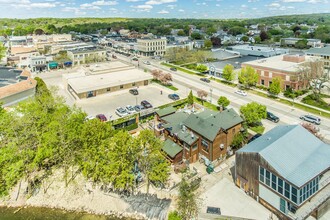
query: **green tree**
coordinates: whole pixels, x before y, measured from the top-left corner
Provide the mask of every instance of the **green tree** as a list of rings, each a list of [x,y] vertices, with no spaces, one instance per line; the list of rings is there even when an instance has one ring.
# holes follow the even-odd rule
[[[223,107],[223,108],[227,107],[230,103],[230,101],[224,96],[220,96],[217,102],[219,106]]]
[[[233,81],[235,77],[234,68],[234,66],[230,64],[229,64],[225,65],[225,66],[223,70],[222,76],[225,80],[229,81]]]
[[[191,89],[190,92],[187,98],[187,102],[189,105],[193,105],[194,103],[194,99],[193,94]]]
[[[264,41],[269,39],[269,36],[266,31],[261,31],[259,36],[260,36],[261,41]]]
[[[140,149],[137,155],[138,161],[140,166],[142,170],[145,175],[147,182],[147,192],[149,192],[149,186],[151,181],[160,185],[165,184],[169,176],[170,167],[168,162],[162,152],[161,153],[162,144],[158,138],[154,134],[151,130],[142,130],[136,140],[136,144]]]
[[[194,187],[188,182],[187,181],[185,177],[182,177],[182,179],[179,186],[179,194],[177,204],[177,209],[179,214],[182,219],[183,220],[197,219],[199,208],[198,196],[196,192],[197,191],[196,187]]]
[[[6,49],[2,43],[0,43],[0,63],[1,61],[5,55]]]
[[[201,35],[201,34],[197,32],[193,32],[191,35],[191,38],[194,40],[202,40],[203,39],[203,35]]]
[[[268,90],[271,94],[276,96],[281,92],[282,78],[280,77],[275,77],[272,79],[272,83],[269,86],[269,90]]]
[[[208,67],[206,65],[200,64],[196,67],[196,70],[200,72],[204,72],[207,71]]]
[[[241,39],[242,41],[247,42],[249,41],[249,37],[247,36],[243,36]]]
[[[183,31],[185,30],[179,30],[177,34],[179,36],[187,36],[187,34]]]
[[[212,46],[212,41],[208,39],[204,41],[204,47],[207,48],[211,48]]]
[[[233,149],[238,149],[243,146],[243,145],[245,142],[245,138],[244,134],[243,134],[239,132],[240,133],[236,133],[234,137],[231,145]]]
[[[168,216],[168,220],[182,220],[182,219],[177,211],[173,211],[171,212],[170,212]]]
[[[254,39],[256,44],[257,44],[261,43],[261,39],[260,36],[255,36]]]
[[[242,68],[238,75],[238,79],[241,84],[246,88],[248,88],[257,84],[259,77],[258,73],[255,70],[255,69],[249,66],[247,66]]]
[[[295,48],[299,49],[303,49],[308,48],[307,43],[309,42],[305,39],[300,39],[302,40],[298,40],[295,44]]]
[[[266,106],[260,104],[256,102],[252,102],[245,105],[241,106],[240,111],[248,125],[252,125],[261,121],[261,119],[265,119],[267,115],[267,113]]]

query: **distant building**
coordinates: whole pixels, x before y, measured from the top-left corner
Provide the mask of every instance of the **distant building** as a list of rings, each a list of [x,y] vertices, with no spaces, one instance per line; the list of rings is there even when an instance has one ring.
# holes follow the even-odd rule
[[[284,90],[291,88],[297,90],[303,89],[308,86],[308,82],[304,81],[305,80],[300,79],[300,71],[301,65],[307,62],[312,60],[312,58],[308,56],[300,55],[293,55],[285,54],[287,55],[282,55],[251,61],[242,63],[241,65],[242,67],[251,66],[256,70],[259,75],[259,79],[258,84],[268,87],[272,82],[273,77],[279,77],[283,80],[282,86]]]
[[[12,65],[12,66],[16,65],[25,67],[24,66],[24,64],[22,65],[18,65],[21,63],[26,63],[29,57],[36,56],[40,55],[39,54],[38,50],[35,47],[31,46],[13,46],[8,49],[8,54],[7,61],[8,65]]]
[[[106,57],[106,51],[105,49],[97,48],[86,48],[84,49],[80,49],[67,51],[67,54],[71,61],[72,61],[72,65],[78,65],[95,62],[100,62],[105,61]]]
[[[46,47],[51,45],[54,44],[66,42],[71,42],[72,40],[72,35],[70,34],[53,34],[51,35],[34,35],[32,36],[34,45],[37,49],[44,50],[45,48]]]
[[[165,38],[147,38],[143,39],[137,39],[137,48],[140,55],[148,57],[155,56],[161,56],[161,57],[165,55],[167,44],[167,39]]]
[[[66,74],[62,76],[66,88],[72,95],[75,99],[79,99],[88,98],[104,94],[126,89],[139,87],[148,85],[152,77],[149,73],[146,73],[132,66],[122,63],[118,61],[114,61],[110,63],[93,64],[88,67],[84,67],[82,71],[76,73]]]
[[[237,46],[232,46],[232,50],[235,51],[239,52],[241,55],[248,56],[248,55],[252,56],[265,57],[269,57],[278,55],[290,53],[288,49],[277,48],[267,47],[258,46],[242,45],[235,45]]]
[[[19,102],[34,96],[35,94],[35,90],[37,82],[31,78],[29,71],[25,70],[16,69],[3,67],[0,67],[0,102],[2,102],[4,106],[8,106],[13,105]]]
[[[300,40],[305,40],[302,38],[282,38],[281,41],[281,45],[286,46],[295,46],[296,43]],[[307,41],[307,46],[315,48],[323,47],[323,45],[320,39],[306,39]]]
[[[194,47],[197,48],[203,48],[204,46],[205,40],[194,40]]]
[[[8,44],[10,45],[7,45],[8,47],[13,46],[32,46],[33,44],[33,40],[32,36],[10,36],[9,39]]]
[[[310,56],[319,57],[324,60],[324,66],[326,69],[330,69],[330,46],[326,46],[328,47],[318,48],[312,48],[306,51],[305,52],[306,55]]]
[[[49,54],[53,54],[53,55],[57,54],[61,51],[66,51],[77,50],[84,49],[95,48],[95,45],[93,44],[82,42],[61,42],[63,43],[58,43],[50,45],[49,48]]]
[[[329,207],[330,189],[330,146],[320,140],[300,125],[287,125],[285,126],[278,126],[247,145],[236,152],[235,167],[235,181],[236,185],[265,206],[275,212],[279,219],[292,219],[303,220],[312,214],[317,220],[319,215]]]

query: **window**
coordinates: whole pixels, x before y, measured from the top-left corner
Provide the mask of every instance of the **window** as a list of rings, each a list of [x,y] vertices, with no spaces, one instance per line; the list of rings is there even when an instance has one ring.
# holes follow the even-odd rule
[[[280,199],[280,212],[281,210],[284,214],[286,211],[285,200],[281,198]]]
[[[264,181],[264,168],[260,167],[259,175],[260,173],[259,177],[259,180],[264,183],[265,179]]]
[[[108,88],[107,89],[108,92],[112,90],[111,89],[110,87]]]
[[[292,196],[291,200],[295,203],[297,204],[297,189],[296,188],[292,186],[291,188]]]
[[[193,145],[192,149],[193,151],[197,149],[198,147],[197,143]]]
[[[134,82],[133,81],[132,86],[136,86],[136,83]]]
[[[278,192],[283,195],[283,180],[280,178],[278,178]]]
[[[285,197],[289,199],[290,199],[290,186],[286,181],[285,183]]]
[[[120,89],[123,89],[125,87],[122,85],[120,85]]]
[[[209,148],[209,144],[207,140],[203,139],[202,138],[201,143],[202,147],[204,151],[208,152]]]
[[[272,187],[276,192],[276,181],[277,177],[273,174],[272,175]]]
[[[266,183],[269,187],[270,185],[270,173],[267,169],[266,171]]]
[[[265,82],[262,78],[261,83],[262,86],[263,84],[264,86]]]

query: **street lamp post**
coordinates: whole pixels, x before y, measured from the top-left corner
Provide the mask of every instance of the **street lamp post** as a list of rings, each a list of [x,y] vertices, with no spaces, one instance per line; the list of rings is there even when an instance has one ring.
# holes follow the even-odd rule
[[[212,103],[212,93],[213,89],[211,87],[210,89],[210,103]]]

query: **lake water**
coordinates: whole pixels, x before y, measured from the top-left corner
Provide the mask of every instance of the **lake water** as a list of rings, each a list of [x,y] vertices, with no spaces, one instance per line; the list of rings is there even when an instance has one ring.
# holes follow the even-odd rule
[[[18,209],[20,208],[14,208],[0,207],[0,220],[118,220],[119,218],[112,217],[108,216],[98,215],[94,215],[85,213],[71,212],[64,211],[59,209],[39,208],[32,207],[24,208]]]

